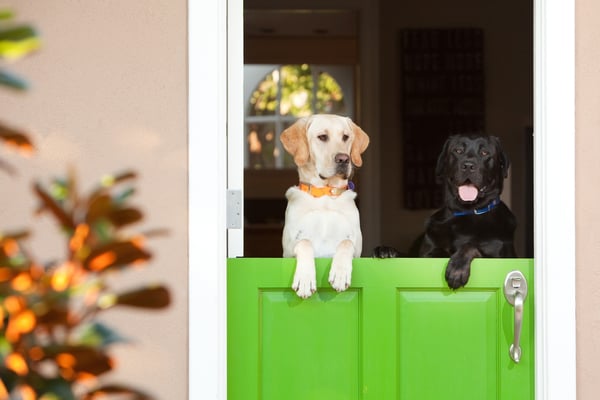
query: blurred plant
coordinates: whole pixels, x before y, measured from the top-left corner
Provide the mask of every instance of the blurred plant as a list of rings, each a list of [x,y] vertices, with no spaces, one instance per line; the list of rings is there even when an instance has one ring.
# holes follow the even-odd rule
[[[125,269],[137,267],[151,259],[152,255],[145,246],[145,238],[164,232],[158,230],[142,233],[131,233],[125,229],[143,219],[142,211],[128,204],[135,191],[131,183],[137,176],[132,171],[106,177],[86,196],[79,195],[73,172],[65,179],[55,179],[48,185],[34,184],[33,191],[40,203],[38,213],[48,213],[55,219],[65,240],[65,259],[42,264],[36,260],[24,244],[29,235],[28,231],[0,232],[0,399],[29,400],[88,400],[115,397],[139,400],[152,399],[149,395],[125,385],[99,383],[98,377],[113,369],[114,361],[108,351],[111,345],[126,340],[97,319],[98,314],[115,307],[132,307],[146,309],[161,309],[170,305],[170,293],[164,285],[149,285],[122,292],[112,290],[108,278]],[[39,40],[34,30],[27,26],[4,27],[2,23],[12,18],[12,13],[0,10],[0,59],[11,61],[27,55],[39,47]],[[27,134],[0,124],[0,143],[16,149],[25,154],[30,154],[34,147]],[[0,68],[0,85],[22,90],[27,87],[24,81]],[[0,159],[0,168],[12,173],[13,169]]]
[[[14,62],[34,52],[40,48],[41,44],[39,37],[35,29],[28,25],[16,24],[12,22],[14,15],[10,10],[0,10],[0,86],[20,90],[26,90],[28,87],[27,82],[5,68],[6,64]],[[17,149],[25,154],[29,154],[33,152],[33,146],[24,132],[11,128],[0,122],[0,140],[5,144]],[[5,161],[0,158],[0,168],[10,173],[14,172],[13,168]]]
[[[14,15],[12,11],[8,10],[0,10],[0,60],[2,60],[2,65],[16,61],[38,50],[41,46],[41,42],[39,36],[33,27],[23,24],[15,24],[12,22]],[[19,90],[24,90],[28,87],[27,82],[13,73],[9,72],[4,66],[0,70],[0,85]]]
[[[120,385],[98,386],[97,377],[111,370],[114,364],[108,352],[109,346],[125,340],[114,331],[97,320],[98,313],[120,306],[154,309],[166,308],[170,302],[169,290],[161,285],[141,287],[121,293],[114,292],[106,278],[123,269],[137,267],[151,258],[151,254],[144,245],[145,238],[163,232],[157,230],[144,233],[126,234],[123,229],[143,219],[142,212],[127,203],[135,189],[124,185],[137,177],[132,171],[106,178],[87,197],[81,197],[77,192],[73,175],[64,180],[55,180],[46,188],[38,182],[34,186],[34,192],[40,202],[39,212],[49,213],[56,221],[65,237],[66,255],[65,260],[42,264],[35,260],[23,244],[28,232],[6,233],[0,236],[0,378],[0,398],[9,394],[25,399],[66,400],[79,398],[89,400],[112,394],[126,395],[133,399],[150,399],[148,395],[135,389]]]

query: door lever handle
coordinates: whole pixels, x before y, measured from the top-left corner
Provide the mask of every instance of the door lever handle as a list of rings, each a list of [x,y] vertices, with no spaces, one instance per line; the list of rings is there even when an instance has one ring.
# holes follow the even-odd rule
[[[520,345],[520,340],[522,328],[523,316],[523,305],[527,296],[527,282],[521,271],[511,271],[506,277],[504,285],[504,294],[506,299],[514,308],[514,335],[513,342],[508,350],[511,358],[515,363],[519,363],[521,358],[522,352]]]

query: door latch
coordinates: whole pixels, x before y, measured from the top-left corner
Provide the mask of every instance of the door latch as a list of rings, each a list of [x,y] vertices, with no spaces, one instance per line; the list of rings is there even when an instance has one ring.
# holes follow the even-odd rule
[[[509,350],[510,356],[515,363],[519,363],[521,358],[522,351],[520,345],[520,338],[522,329],[523,315],[523,305],[527,296],[528,289],[527,286],[527,282],[523,274],[519,271],[511,271],[506,277],[504,285],[504,294],[506,299],[514,308],[514,338]]]

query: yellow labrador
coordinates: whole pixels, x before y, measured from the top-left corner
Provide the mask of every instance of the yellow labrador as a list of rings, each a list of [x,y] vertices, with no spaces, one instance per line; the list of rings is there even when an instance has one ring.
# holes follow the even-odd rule
[[[283,257],[295,257],[297,261],[292,287],[300,298],[309,298],[316,290],[315,257],[333,257],[329,275],[329,282],[337,292],[345,290],[351,285],[352,263],[353,257],[360,257],[362,249],[362,234],[360,228],[359,213],[354,200],[356,196],[350,179],[355,168],[362,165],[361,155],[366,149],[369,143],[369,136],[349,118],[330,114],[320,114],[300,119],[282,133],[281,138],[284,147],[293,157],[298,169],[300,185],[291,187],[286,191],[287,205],[282,239]]]

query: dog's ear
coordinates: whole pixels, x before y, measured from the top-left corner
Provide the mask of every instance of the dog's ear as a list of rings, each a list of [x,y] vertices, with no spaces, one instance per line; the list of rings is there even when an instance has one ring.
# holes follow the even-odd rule
[[[362,166],[362,159],[361,154],[365,151],[369,144],[370,139],[368,135],[356,124],[348,118],[348,121],[354,133],[354,138],[352,143],[350,156],[353,164],[357,167]]]
[[[446,172],[447,160],[448,147],[450,146],[450,142],[453,140],[454,136],[450,136],[445,142],[439,155],[438,158],[435,171],[436,180],[438,183],[442,183]]]
[[[503,149],[499,138],[495,136],[491,136],[491,138],[494,142],[496,149],[496,151],[501,168],[502,173],[504,178],[508,178],[508,172],[510,164],[509,158],[507,154]]]
[[[287,151],[292,155],[297,166],[303,166],[308,162],[309,156],[309,149],[308,140],[306,134],[308,118],[304,117],[299,119],[292,125],[283,131],[280,137],[280,139],[286,151]]]

